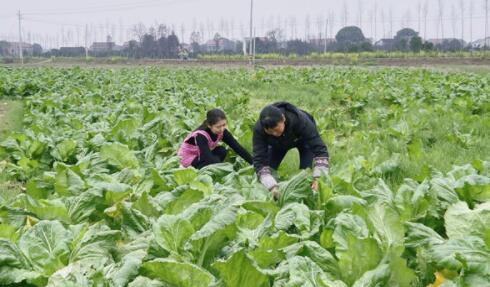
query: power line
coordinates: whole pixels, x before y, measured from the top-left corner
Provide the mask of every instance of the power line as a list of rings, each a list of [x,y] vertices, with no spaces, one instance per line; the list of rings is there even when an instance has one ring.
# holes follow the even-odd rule
[[[42,20],[35,19],[29,18],[24,18],[22,19],[26,22],[31,22],[47,24],[51,25],[62,26],[69,26],[81,28],[81,27],[85,27],[84,25],[76,24],[72,24],[64,22],[58,22]]]
[[[127,3],[115,2],[111,3],[113,4],[107,3],[103,5],[89,6],[85,6],[80,8],[74,9],[69,9],[65,10],[59,9],[49,10],[36,10],[28,11],[25,13],[30,14],[45,14],[70,12],[74,12],[81,11],[98,9],[111,8],[117,8],[124,7],[130,5],[136,5],[152,3],[158,2],[158,0],[152,0],[148,1],[141,1],[137,3],[131,2],[133,3]]]
[[[169,5],[179,3],[179,4],[187,2],[198,1],[196,0],[174,0],[162,2],[163,1],[153,0],[154,1],[149,1],[131,4],[121,5],[101,6],[95,7],[85,8],[74,10],[55,10],[51,12],[27,12],[23,14],[28,15],[48,16],[59,15],[65,15],[88,14],[108,12],[113,12],[129,10],[154,7],[162,5]]]
[[[20,10],[18,12],[18,21],[19,39],[19,56],[21,60],[21,64],[24,64],[23,55],[22,37],[21,24],[22,16]]]

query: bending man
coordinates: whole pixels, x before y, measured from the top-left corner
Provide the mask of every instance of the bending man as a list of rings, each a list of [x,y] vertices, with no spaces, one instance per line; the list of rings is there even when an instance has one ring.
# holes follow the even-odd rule
[[[320,176],[322,170],[328,171],[328,161],[329,157],[326,145],[325,145],[318,132],[314,118],[309,114],[286,102],[279,102],[271,105],[267,106],[261,111],[259,120],[257,121],[253,130],[253,163],[258,176],[262,184],[271,191],[272,195],[276,200],[278,195],[277,182],[271,173],[271,169],[277,169],[288,151],[294,148],[298,149],[300,157],[300,169],[304,169],[313,167],[313,176],[315,179]],[[313,179],[312,189],[316,191],[318,187],[317,181]]]

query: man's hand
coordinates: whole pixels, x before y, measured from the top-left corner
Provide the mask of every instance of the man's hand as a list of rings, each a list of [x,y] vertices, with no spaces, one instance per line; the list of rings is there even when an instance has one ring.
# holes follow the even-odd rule
[[[317,179],[314,179],[311,185],[311,187],[314,192],[318,192],[318,183]]]
[[[270,190],[273,200],[276,201],[279,199],[279,190],[278,186],[275,186]]]

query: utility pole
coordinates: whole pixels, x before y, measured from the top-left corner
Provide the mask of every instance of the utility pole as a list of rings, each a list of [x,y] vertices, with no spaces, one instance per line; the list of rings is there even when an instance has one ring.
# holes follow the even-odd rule
[[[417,32],[420,33],[421,29],[421,14],[422,6],[421,2],[418,2],[417,7],[418,24],[418,28]]]
[[[253,53],[253,39],[252,41],[253,35],[253,0],[251,0],[250,13],[250,30],[249,47],[249,56],[251,57],[250,60],[250,64],[253,64],[253,60],[252,57],[254,56]]]
[[[438,0],[439,17],[441,30],[441,39],[444,39],[444,17],[443,19],[444,13],[444,6],[442,0]]]
[[[389,13],[390,21],[390,36],[388,37],[394,37],[393,30],[393,8],[390,7]]]
[[[473,19],[474,5],[472,0],[470,3],[469,11],[470,17],[469,16],[470,24],[470,44],[472,44],[473,40]]]
[[[254,28],[253,35],[253,44],[252,61],[252,66],[255,66],[255,62],[256,48],[256,28]]]
[[[373,41],[375,44],[377,37],[377,11],[378,7],[377,5],[377,1],[375,1],[374,6],[374,37]]]
[[[485,45],[484,44],[484,49],[487,49],[488,47],[488,15],[489,9],[488,4],[488,0],[485,0],[485,37],[484,41]]]
[[[424,40],[428,39],[427,38],[427,19],[429,11],[428,0],[426,0],[423,7],[424,26]]]
[[[86,23],[85,30],[85,57],[88,62],[88,26]]]
[[[327,47],[328,35],[328,30],[329,20],[327,17],[325,27],[325,34],[324,49],[324,53],[328,52],[327,51]]]
[[[21,13],[19,9],[18,14],[18,19],[19,37],[19,46],[18,44],[19,51],[19,55],[21,62],[21,64],[24,64],[23,55],[22,39],[21,24]]]
[[[465,28],[465,23],[464,19],[465,15],[465,4],[464,0],[460,0],[460,4],[461,18],[461,39],[464,40]]]

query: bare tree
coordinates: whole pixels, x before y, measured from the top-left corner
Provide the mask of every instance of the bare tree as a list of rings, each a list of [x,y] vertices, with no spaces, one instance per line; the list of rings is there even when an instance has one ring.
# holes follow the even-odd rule
[[[243,39],[246,37],[246,33],[244,25],[242,21],[241,20],[239,24],[240,34],[240,38]],[[244,43],[245,45],[245,40]]]
[[[270,15],[267,21],[267,26],[266,31],[271,31],[275,29],[274,24],[274,17],[271,15]]]
[[[347,26],[349,14],[348,13],[349,9],[348,11],[348,5],[346,1],[347,0],[344,0],[343,5],[343,12],[342,17],[343,27]]]
[[[111,26],[111,31],[110,35],[114,37],[114,40],[116,37],[116,28],[115,24],[112,23]],[[115,43],[115,39],[114,41]]]
[[[323,50],[325,54],[327,52],[327,48],[328,34],[329,22],[328,15],[325,19],[325,33],[324,46],[324,50]]]
[[[165,37],[167,37],[170,33],[169,28],[164,24],[157,24],[156,23],[157,27],[156,33],[157,33],[155,38],[158,39]]]
[[[235,38],[235,29],[236,31],[235,23],[234,19],[231,19],[229,23],[229,29],[231,33],[231,38]]]
[[[264,34],[265,34],[266,28],[266,22],[264,17],[261,17],[260,22],[260,26],[259,33]],[[254,43],[255,45],[255,40]]]
[[[329,21],[328,23],[330,27],[330,31],[329,33],[331,38],[335,38],[333,32],[335,25],[335,13],[332,11],[329,12],[329,18],[328,16]]]
[[[361,0],[358,0],[358,10],[359,24],[359,28],[361,28],[362,30],[363,18],[363,4]]]
[[[456,9],[454,5],[454,3],[451,8],[451,23],[453,35],[453,38],[456,38],[457,20]]]
[[[287,32],[288,30],[287,31],[289,24],[287,16],[283,21],[285,22],[283,23],[284,29],[284,36],[287,40],[289,36],[290,37]]]
[[[123,21],[120,17],[119,19],[119,40],[122,44],[123,43],[126,41],[124,34],[125,31]]]
[[[194,33],[195,32],[198,30],[198,27],[196,18],[193,18],[192,23],[191,29]]]
[[[148,34],[149,34],[155,39],[157,39],[157,29],[155,29],[152,25],[148,30]]]
[[[375,0],[374,5],[374,39],[372,40],[376,41],[377,35],[377,17],[378,11],[377,13],[378,7],[378,5],[376,0]]]
[[[422,7],[422,3],[419,1],[417,4],[417,16],[418,26],[418,30],[417,30],[420,34],[421,28],[421,17]]]
[[[132,32],[135,37],[137,37],[140,42],[141,42],[143,37],[147,30],[145,26],[142,22],[138,22],[140,23],[134,25],[132,28]]]
[[[193,31],[193,33],[192,31],[189,39],[191,44],[196,43],[200,43],[201,41],[201,34],[200,36],[199,32]]]
[[[291,16],[289,23],[290,27],[290,31],[291,31],[290,33],[293,39],[296,39],[297,38],[296,31],[296,18],[295,16]]]
[[[220,18],[218,32],[222,37],[227,37],[226,33],[225,32],[226,28],[225,30],[225,20],[222,18]]]
[[[61,27],[61,40],[62,38],[61,43],[62,44],[60,45],[65,46],[65,36],[64,27]]]
[[[391,6],[389,11],[390,25],[390,37],[393,37],[394,36],[393,31],[393,20],[394,22],[393,15],[393,9]]]
[[[484,5],[485,13],[485,29],[484,48],[486,49],[488,46],[489,39],[488,38],[488,24],[489,26],[488,20],[489,6],[489,2],[488,0],[484,0],[485,2],[485,7]]]
[[[180,35],[181,33],[180,41],[183,42],[184,42],[185,36],[185,32],[186,28],[185,27],[185,23],[182,22],[180,26]]]
[[[101,33],[99,33],[101,41],[105,41],[107,39],[105,39],[107,36],[107,34],[105,30],[103,25],[99,25],[99,32]]]
[[[441,38],[444,39],[444,7],[443,0],[438,0],[438,11],[441,33]]]
[[[374,13],[372,9],[369,13],[370,25],[370,33],[373,38],[373,42],[374,40]]]
[[[470,3],[469,10],[470,28],[470,43],[474,42],[473,41],[473,21],[474,5],[473,0],[471,0]]]
[[[208,36],[207,34],[207,39],[211,39],[213,37],[211,36],[214,32],[214,26],[213,22],[208,19],[207,18],[206,25],[207,32]]]
[[[310,32],[310,27],[311,23],[310,16],[308,13],[305,17],[305,30],[304,28],[305,36],[305,40],[307,41],[309,39],[310,35],[309,36]]]
[[[386,38],[386,20],[384,9],[382,9],[381,12],[381,18],[382,28],[383,34],[382,34],[383,36],[381,37]]]
[[[403,23],[401,24],[405,27],[409,27],[411,26],[410,22],[411,24],[411,12],[408,8],[405,13],[403,19]]]
[[[324,23],[324,17],[321,15],[317,15],[316,19],[317,29],[318,37],[321,41],[323,37],[326,37],[326,32],[323,36],[323,31],[324,29],[328,25],[328,21],[326,25]]]
[[[461,27],[461,37],[462,41],[464,39],[465,25],[465,0],[460,0],[459,5],[460,3]]]
[[[428,1],[430,0],[426,0],[423,7],[422,14],[423,12],[424,24],[424,39],[427,39],[427,19],[429,12],[429,5]]]
[[[79,46],[80,46],[80,30],[78,26],[77,25],[76,31],[77,37],[77,41],[76,45]]]
[[[275,26],[282,31],[282,37],[285,37],[285,29],[283,29],[283,23],[281,15],[277,15],[276,20]]]

